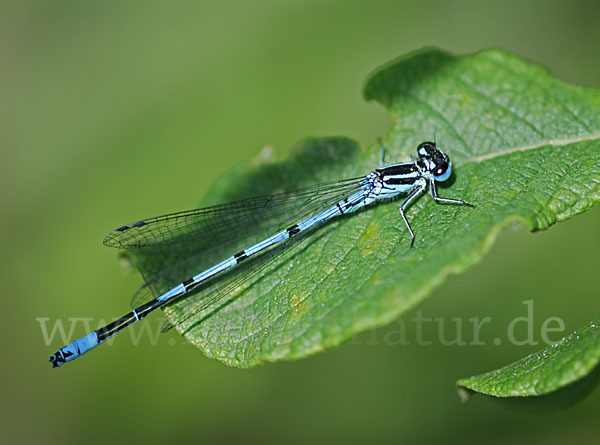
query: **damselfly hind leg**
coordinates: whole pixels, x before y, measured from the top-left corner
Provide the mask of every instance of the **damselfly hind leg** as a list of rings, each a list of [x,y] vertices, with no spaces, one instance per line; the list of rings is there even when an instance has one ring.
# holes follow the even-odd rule
[[[407,206],[424,190],[426,184],[422,184],[424,185],[419,186],[412,191],[403,202],[399,207],[399,211],[404,221],[411,236],[411,248],[413,248],[415,240],[415,236],[413,231],[407,219],[404,211]]]

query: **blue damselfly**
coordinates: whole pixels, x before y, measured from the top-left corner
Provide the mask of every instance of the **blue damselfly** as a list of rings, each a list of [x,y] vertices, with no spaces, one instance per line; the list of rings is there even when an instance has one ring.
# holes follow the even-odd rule
[[[465,201],[438,197],[435,183],[445,181],[451,176],[451,160],[432,142],[424,142],[418,146],[416,159],[412,162],[383,166],[362,177],[316,185],[292,192],[242,200],[230,203],[146,219],[120,227],[109,233],[104,240],[104,245],[125,249],[146,249],[156,257],[181,254],[182,260],[175,268],[159,261],[134,301],[133,310],[117,320],[63,347],[49,358],[54,368],[74,359],[104,342],[118,332],[144,318],[155,310],[187,297],[220,280],[230,284],[215,292],[208,293],[200,305],[194,305],[180,319],[187,320],[215,304],[236,284],[240,283],[304,236],[313,232],[328,221],[341,215],[349,214],[377,202],[392,199],[401,195],[406,195],[398,210],[411,236],[411,248],[416,237],[404,213],[407,206],[429,187],[433,199],[438,202],[468,205]],[[214,257],[215,250],[222,259],[206,266],[197,258]],[[212,249],[213,256],[204,255],[207,249]],[[241,263],[254,266],[242,268]]]

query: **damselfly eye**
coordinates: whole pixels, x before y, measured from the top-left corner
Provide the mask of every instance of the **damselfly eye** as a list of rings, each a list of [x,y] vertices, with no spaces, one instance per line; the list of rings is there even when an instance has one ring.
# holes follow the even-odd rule
[[[417,151],[419,158],[424,159],[429,159],[433,157],[438,150],[435,144],[431,142],[423,142],[418,146]]]
[[[434,179],[439,182],[442,182],[446,180],[450,177],[451,173],[451,163],[449,162],[444,162],[437,164],[432,173],[433,173]]]

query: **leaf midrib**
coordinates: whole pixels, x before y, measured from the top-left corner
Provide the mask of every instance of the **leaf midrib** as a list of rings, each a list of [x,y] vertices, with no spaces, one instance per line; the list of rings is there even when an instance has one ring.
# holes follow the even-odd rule
[[[555,147],[569,145],[574,143],[590,141],[600,140],[600,132],[595,132],[583,136],[561,139],[552,139],[541,141],[535,143],[506,149],[483,155],[473,157],[456,164],[457,167],[471,163],[478,163],[517,152],[522,152],[544,147],[549,146]]]

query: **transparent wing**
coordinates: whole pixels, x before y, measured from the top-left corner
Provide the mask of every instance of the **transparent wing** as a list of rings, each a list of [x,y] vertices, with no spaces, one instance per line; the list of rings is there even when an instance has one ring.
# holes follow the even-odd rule
[[[128,248],[127,257],[140,272],[145,282],[132,298],[132,305],[136,307],[154,298],[181,282],[253,244],[350,195],[361,187],[361,178],[316,185],[298,191],[238,201],[226,204],[151,218],[115,230],[106,237],[105,245]]]
[[[108,234],[103,242],[106,246],[127,249],[167,245],[171,248],[185,245],[196,240],[202,239],[208,242],[212,236],[227,233],[234,229],[255,226],[278,218],[282,215],[293,213],[311,204],[314,200],[321,201],[357,187],[362,177],[352,179],[319,184],[291,192],[250,198],[214,206],[169,214],[142,220],[119,227]]]

